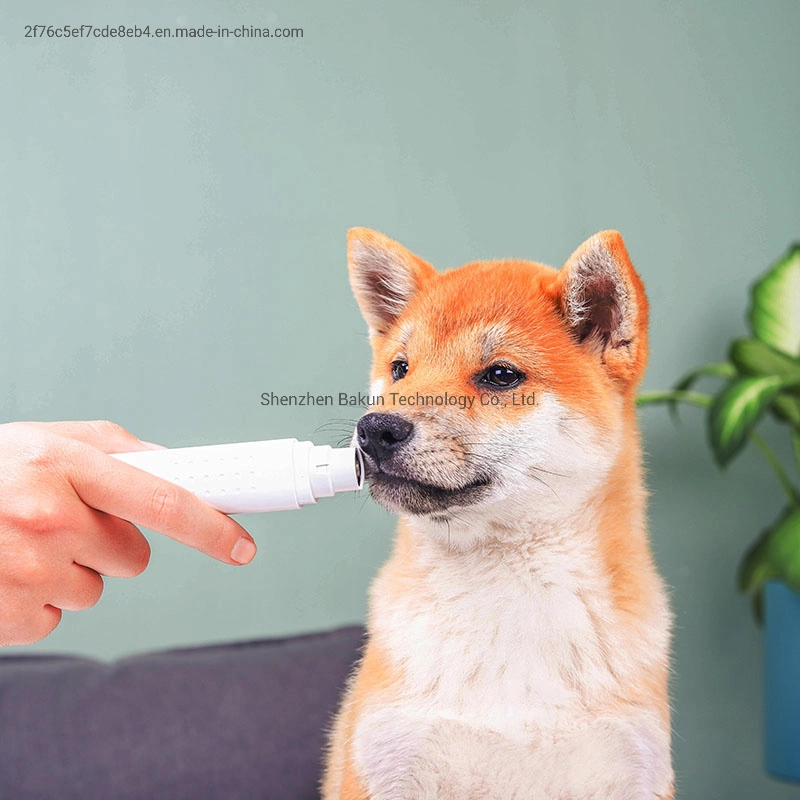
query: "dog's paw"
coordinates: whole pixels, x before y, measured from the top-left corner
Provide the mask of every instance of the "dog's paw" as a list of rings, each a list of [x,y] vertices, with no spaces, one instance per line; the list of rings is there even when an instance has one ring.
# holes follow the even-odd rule
[[[608,762],[609,776],[613,779],[614,789],[607,797],[611,800],[669,800],[673,795],[674,774],[672,769],[669,734],[650,722],[623,722],[614,725],[615,733],[610,739],[614,757]]]
[[[524,748],[506,742],[497,734],[479,731],[452,720],[423,717],[405,710],[386,707],[367,713],[357,725],[354,748],[357,764],[373,800],[524,800],[541,795],[518,794],[507,787],[503,774],[504,769],[509,772],[524,754]],[[515,786],[519,783],[519,774],[513,774],[512,781]]]
[[[673,790],[674,774],[672,768],[669,735],[662,731],[648,727],[635,726],[630,732],[631,768],[635,793],[631,794],[631,800],[653,800],[670,797]]]
[[[358,723],[353,741],[355,761],[368,789],[369,795],[374,800],[434,800],[436,796],[436,787],[431,775],[425,767],[425,755],[429,745],[428,727],[424,721],[414,719],[390,707],[383,707],[366,714]]]

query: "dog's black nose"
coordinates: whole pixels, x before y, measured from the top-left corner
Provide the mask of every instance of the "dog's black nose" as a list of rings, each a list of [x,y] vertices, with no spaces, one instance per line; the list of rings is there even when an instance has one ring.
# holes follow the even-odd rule
[[[411,436],[413,429],[413,423],[398,414],[390,413],[368,413],[360,419],[357,425],[357,434],[359,447],[378,464],[387,459]]]

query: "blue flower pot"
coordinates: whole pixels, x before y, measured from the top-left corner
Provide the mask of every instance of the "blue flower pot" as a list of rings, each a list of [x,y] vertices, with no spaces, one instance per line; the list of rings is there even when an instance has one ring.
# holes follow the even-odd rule
[[[766,586],[765,600],[764,663],[765,719],[765,769],[773,776],[783,780],[800,782],[800,596],[783,583],[771,580]]]

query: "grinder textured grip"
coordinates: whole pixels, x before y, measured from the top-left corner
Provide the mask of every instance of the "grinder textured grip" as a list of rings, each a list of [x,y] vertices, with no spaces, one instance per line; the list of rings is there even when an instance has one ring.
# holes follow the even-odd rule
[[[185,488],[212,506],[227,514],[296,509],[316,501],[318,497],[332,495],[338,491],[355,490],[361,487],[363,480],[360,453],[352,448],[335,448],[289,439],[133,452],[115,455],[119,460]]]

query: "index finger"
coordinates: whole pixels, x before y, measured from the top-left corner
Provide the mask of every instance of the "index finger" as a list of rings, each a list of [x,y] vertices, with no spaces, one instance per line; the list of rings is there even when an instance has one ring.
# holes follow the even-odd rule
[[[75,491],[86,505],[156,531],[221,561],[231,564],[244,564],[252,560],[256,551],[256,545],[245,529],[233,520],[210,506],[185,489],[111,457],[96,449],[76,442],[67,475]]]
[[[34,423],[42,426],[58,435],[86,443],[106,453],[115,453],[148,449],[160,449],[160,445],[144,442],[116,423],[106,420],[94,420],[90,421],[65,421]]]

